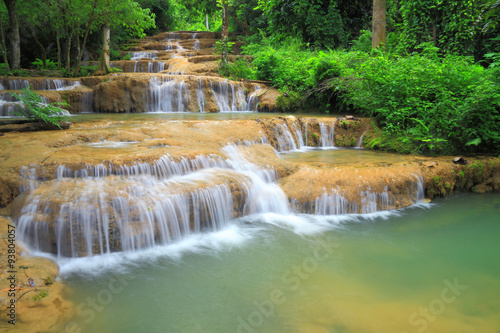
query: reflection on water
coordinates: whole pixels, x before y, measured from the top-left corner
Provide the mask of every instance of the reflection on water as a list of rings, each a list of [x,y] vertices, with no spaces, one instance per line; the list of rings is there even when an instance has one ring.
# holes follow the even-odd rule
[[[430,207],[414,208],[370,218],[356,217],[265,214],[243,218],[234,222],[225,230],[184,239],[178,243],[141,252],[70,260],[61,267],[63,279],[71,286],[73,299],[81,307],[74,320],[83,331],[96,332],[348,332],[378,333],[383,332],[498,332],[500,327],[500,225],[497,220],[500,209],[500,195],[464,195],[438,201]]]

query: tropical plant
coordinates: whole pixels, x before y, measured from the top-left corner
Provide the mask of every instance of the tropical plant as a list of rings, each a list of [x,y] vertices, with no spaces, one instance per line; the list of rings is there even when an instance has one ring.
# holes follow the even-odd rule
[[[56,126],[62,130],[61,123],[68,120],[65,116],[68,113],[60,108],[68,105],[64,102],[52,103],[46,103],[41,96],[28,87],[21,89],[21,94],[13,93],[10,95],[16,98],[22,103],[17,105],[17,107],[13,112],[15,115],[27,118],[28,120],[36,122],[44,122]]]

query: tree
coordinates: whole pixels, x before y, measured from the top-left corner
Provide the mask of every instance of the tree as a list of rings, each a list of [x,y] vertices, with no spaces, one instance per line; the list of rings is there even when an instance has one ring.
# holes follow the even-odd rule
[[[386,0],[373,0],[373,7],[372,30],[372,50],[380,46],[385,49],[386,39]]]
[[[21,54],[20,45],[19,22],[16,4],[16,0],[3,0],[7,8],[9,19],[10,26],[8,35],[9,35],[11,49],[10,68],[14,70],[16,69],[20,69]]]
[[[111,27],[123,27],[131,34],[135,35],[141,38],[145,36],[144,31],[146,29],[155,27],[155,15],[148,9],[142,9],[136,1],[132,0],[103,0],[97,10],[97,20],[102,26],[102,47],[100,69],[106,73],[110,72],[110,31]]]
[[[7,70],[11,70],[9,65],[5,37],[4,30],[3,25],[4,27],[4,16],[7,16],[7,12],[3,2],[0,2],[0,50],[2,54],[3,60],[7,67]]]
[[[217,0],[217,3],[220,8],[222,8],[222,36],[221,43],[221,67],[226,67],[228,63],[228,55],[230,46],[229,45],[229,32],[228,34],[229,26],[229,4],[230,0]]]

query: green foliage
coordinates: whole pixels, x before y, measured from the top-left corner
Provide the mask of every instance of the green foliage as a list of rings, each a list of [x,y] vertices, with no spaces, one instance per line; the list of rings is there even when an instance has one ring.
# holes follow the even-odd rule
[[[285,111],[296,110],[300,108],[302,104],[303,100],[302,96],[300,93],[293,91],[288,91],[279,96],[276,103],[277,107],[280,111]]]
[[[44,122],[58,127],[61,129],[60,123],[67,120],[64,114],[65,112],[59,107],[68,105],[65,103],[56,103],[44,104],[42,97],[28,87],[21,89],[21,94],[13,93],[10,95],[21,101],[23,105],[18,105],[17,107],[13,112],[15,115],[27,118],[29,120],[36,122]]]
[[[37,302],[48,296],[48,291],[43,289],[42,290],[38,290],[38,292],[33,296],[33,300]]]
[[[471,58],[453,55],[440,56],[440,50],[430,42],[418,46],[419,52],[405,57],[375,50],[370,53],[337,51],[313,51],[305,49],[298,39],[288,39],[281,43],[272,38],[264,38],[260,44],[250,44],[243,49],[253,57],[252,67],[256,79],[271,81],[283,93],[278,102],[280,108],[290,111],[297,110],[302,101],[306,105],[318,107],[326,112],[340,112],[346,105],[360,113],[376,118],[384,133],[370,145],[384,149],[407,153],[438,154],[467,153],[500,151],[500,80],[495,68],[486,69],[473,63]]]
[[[435,48],[424,48],[421,53],[405,57],[396,57],[386,54],[361,56],[360,62],[353,63],[345,67],[343,76],[353,78],[344,80],[337,86],[343,90],[345,100],[367,115],[377,118],[388,134],[400,137],[403,143],[409,143],[416,152],[428,154],[474,151],[468,146],[475,145],[481,150],[498,149],[500,142],[500,88],[493,80],[490,71],[472,63],[468,58],[449,55],[440,59]]]
[[[47,277],[43,279],[45,285],[48,286],[53,284],[54,282],[50,276],[47,276]]]
[[[39,70],[45,69],[52,70],[56,70],[58,66],[57,67],[57,63],[54,62],[50,59],[46,59],[46,67],[43,67],[43,62],[41,59],[37,58],[36,59],[36,60],[32,62],[32,67],[33,67]]]
[[[250,79],[250,80],[255,78],[255,69],[254,69],[250,59],[244,58],[240,58],[232,62],[228,62],[226,66],[220,68],[219,73],[224,76],[229,78],[232,80],[246,79]]]
[[[98,68],[97,69],[97,65],[90,65],[88,66],[83,66],[80,68],[80,72],[79,75],[82,76],[88,76],[93,75]]]
[[[228,39],[224,39],[220,40],[217,40],[213,48],[214,50],[214,54],[224,54],[224,53],[228,54],[232,53],[232,48],[235,43],[236,42],[231,41]]]
[[[130,60],[132,56],[130,55],[132,54],[128,53],[124,56],[123,56],[122,60]]]
[[[262,9],[269,21],[269,31],[273,34],[280,38],[285,38],[289,36],[297,37],[305,42],[315,46],[332,48],[347,45],[347,32],[345,27],[343,18],[338,8],[337,1],[321,0],[316,1],[300,0],[275,0],[271,1],[259,0],[259,9]]]

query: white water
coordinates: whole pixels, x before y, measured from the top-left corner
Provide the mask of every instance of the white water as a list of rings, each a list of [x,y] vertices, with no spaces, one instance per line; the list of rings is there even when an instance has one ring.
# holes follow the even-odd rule
[[[82,106],[81,113],[89,113],[94,112],[94,106],[93,108],[94,98],[94,92],[92,91],[90,92],[83,92],[82,95]]]
[[[132,52],[128,53],[131,55],[131,60],[139,60],[144,58],[148,58],[154,60],[158,59],[157,58],[157,52],[151,51],[142,51],[140,52]]]
[[[203,231],[216,231],[225,228],[234,217],[233,213],[247,214],[274,212],[287,215],[289,211],[288,201],[284,193],[275,182],[276,178],[273,170],[260,169],[242,157],[235,146],[228,146],[224,150],[228,160],[211,159],[203,156],[190,160],[174,162],[167,157],[154,165],[144,164],[121,168],[103,167],[73,171],[63,166],[58,167],[57,178],[48,182],[40,182],[36,180],[34,169],[23,169],[23,177],[27,180],[23,188],[28,198],[16,222],[20,238],[34,250],[56,254],[58,258],[88,256],[119,251],[131,252],[160,245],[165,245]],[[233,179],[243,191],[242,204],[235,211],[232,192],[228,184],[219,180],[222,176]]]
[[[356,148],[361,149],[362,147],[363,142],[363,138],[366,132],[363,132],[357,143]]]
[[[75,80],[61,79],[52,79],[34,80],[31,82],[25,79],[18,79],[4,78],[4,80],[8,80],[8,90],[17,90],[24,89],[30,87],[34,90],[69,90],[81,85],[79,81]]]
[[[275,137],[277,144],[276,148],[279,152],[283,152],[297,150],[297,145],[291,133],[289,128],[286,123],[280,124],[279,123],[275,125],[274,130]]]
[[[184,81],[178,82],[175,80],[164,78],[159,79],[155,77],[152,77],[149,83],[148,90],[149,90],[148,101],[149,106],[148,111],[155,112],[183,112],[188,111],[189,97],[189,88]]]
[[[325,148],[328,147],[334,147],[334,123],[332,122],[330,126],[327,125],[321,122],[319,123],[320,129],[320,141],[321,147]]]
[[[203,83],[201,79],[199,78],[198,77],[196,84],[196,94],[199,111],[200,112],[205,112],[205,99],[203,87]]]

